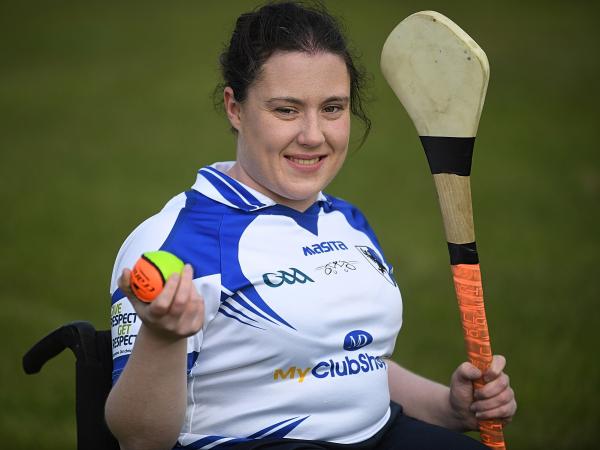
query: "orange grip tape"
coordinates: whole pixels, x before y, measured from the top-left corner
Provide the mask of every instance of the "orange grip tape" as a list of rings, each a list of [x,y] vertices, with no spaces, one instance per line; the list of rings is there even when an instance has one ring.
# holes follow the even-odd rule
[[[460,264],[452,265],[453,279],[460,312],[464,339],[469,361],[483,372],[488,369],[492,361],[492,353],[485,311],[480,268],[479,264]],[[502,424],[496,420],[486,420],[478,422],[482,442],[488,447],[499,450],[506,450],[502,428]],[[473,383],[476,390],[484,385],[482,378]]]

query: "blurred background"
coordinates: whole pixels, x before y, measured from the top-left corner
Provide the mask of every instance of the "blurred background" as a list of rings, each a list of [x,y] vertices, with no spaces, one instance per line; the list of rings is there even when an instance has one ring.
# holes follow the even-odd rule
[[[519,412],[505,433],[510,449],[596,449],[600,413],[600,362],[597,355],[600,293],[598,277],[600,194],[598,51],[597,3],[582,1],[405,1],[325,1],[331,10],[345,21],[349,37],[371,75],[369,108],[374,127],[365,145],[353,153],[328,192],[357,204],[369,218],[397,275],[405,303],[404,325],[397,342],[395,359],[413,370],[445,383],[465,355],[436,194],[419,140],[406,114],[379,73],[379,53],[386,36],[401,19],[418,10],[431,9],[444,13],[465,29],[487,53],[491,67],[491,78],[473,160],[472,184],[476,227],[493,349],[508,357],[508,371],[518,396]],[[209,163],[234,158],[234,141],[223,114],[215,110],[210,96],[218,79],[217,57],[239,14],[257,5],[247,1],[34,1],[0,2],[0,183],[2,256],[1,324],[0,442],[5,449],[75,449],[73,356],[66,352],[50,362],[38,376],[26,376],[21,369],[21,356],[38,339],[66,321],[89,320],[99,328],[109,328],[109,279],[117,250],[130,231],[174,195],[190,187],[197,169]],[[356,140],[363,130],[356,124]]]

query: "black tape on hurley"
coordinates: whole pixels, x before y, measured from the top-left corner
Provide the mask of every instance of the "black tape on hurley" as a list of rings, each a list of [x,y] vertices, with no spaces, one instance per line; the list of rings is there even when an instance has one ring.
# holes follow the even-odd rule
[[[478,264],[479,262],[477,250],[475,242],[460,244],[449,243],[447,243],[450,256],[451,265],[464,264]]]
[[[473,149],[474,145],[475,137],[448,137],[426,136],[420,136],[421,143],[425,151],[432,174],[445,173],[449,173],[464,176],[470,176]]]

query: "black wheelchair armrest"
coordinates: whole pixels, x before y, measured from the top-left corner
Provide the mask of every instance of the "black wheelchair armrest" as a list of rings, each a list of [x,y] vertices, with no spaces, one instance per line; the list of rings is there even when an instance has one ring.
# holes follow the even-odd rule
[[[50,333],[35,344],[24,356],[22,361],[24,370],[28,374],[38,373],[46,362],[62,352],[66,348],[70,348],[78,361],[83,363],[100,361],[96,345],[96,331],[94,327],[91,323],[84,321],[76,321],[64,325]]]

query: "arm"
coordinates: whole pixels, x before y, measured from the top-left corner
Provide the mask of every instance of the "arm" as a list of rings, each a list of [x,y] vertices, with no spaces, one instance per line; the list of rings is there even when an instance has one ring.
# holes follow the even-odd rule
[[[129,288],[130,271],[125,270],[119,281],[119,287],[126,293],[142,322],[132,353],[122,374],[108,396],[105,411],[107,424],[124,450],[135,450],[170,449],[176,441],[185,417],[187,390],[186,368],[187,336],[193,335],[202,327],[204,316],[204,303],[192,283],[192,268],[187,264],[181,276],[175,275],[170,277],[160,295],[149,305],[136,300]]]
[[[477,430],[477,419],[499,419],[506,423],[510,422],[516,410],[516,403],[513,390],[510,386],[508,376],[504,373],[505,359],[501,356],[494,356],[491,368],[483,375],[487,383],[482,389],[473,392],[472,382],[481,377],[481,372],[469,363],[464,363],[453,373],[450,388],[420,376],[409,371],[392,361],[388,361],[389,366],[388,375],[391,401],[402,404],[405,414],[423,421],[458,431]]]

